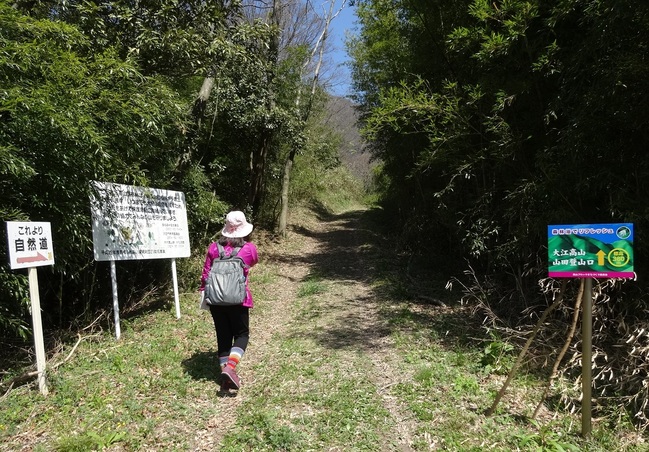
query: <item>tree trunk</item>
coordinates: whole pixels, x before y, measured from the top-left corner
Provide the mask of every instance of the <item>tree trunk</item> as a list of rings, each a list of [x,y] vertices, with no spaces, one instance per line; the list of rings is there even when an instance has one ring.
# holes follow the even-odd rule
[[[251,152],[250,161],[250,175],[251,173],[248,199],[248,203],[252,210],[253,215],[259,212],[262,202],[264,177],[267,158],[271,146],[274,134],[271,129],[262,130],[258,147]]]
[[[335,1],[331,0],[328,12],[322,32],[317,41],[309,57],[303,64],[302,68],[303,72],[313,59],[317,51],[319,51],[318,63],[317,63],[311,85],[311,90],[306,109],[304,113],[300,114],[301,93],[302,91],[300,86],[296,99],[296,108],[297,114],[302,116],[300,120],[304,126],[309,116],[319,78],[320,70],[322,64],[324,52],[324,47],[328,34],[329,27],[331,22],[340,12],[345,5],[346,0],[343,1],[338,11],[334,14],[333,11]],[[284,167],[281,192],[281,209],[278,227],[278,232],[282,237],[286,237],[286,231],[288,212],[290,181],[290,175],[298,149],[293,148],[290,152]]]
[[[185,173],[185,168],[193,161],[193,151],[195,147],[194,143],[199,133],[201,124],[211,92],[214,82],[214,76],[210,75],[204,78],[202,86],[191,110],[191,122],[188,128],[185,132],[185,142],[177,161],[176,166],[176,174],[181,175]]]
[[[294,153],[292,150],[290,154],[291,154],[285,163],[282,182],[281,197],[281,211],[278,225],[280,234],[285,238],[287,234],[288,201],[289,197],[290,175],[294,160]]]
[[[251,152],[250,161],[250,185],[249,189],[248,202],[251,207],[253,216],[257,214],[261,208],[263,191],[264,177],[266,163],[274,135],[273,129],[266,129],[262,130],[258,147]],[[268,71],[266,82],[269,87],[273,86],[274,78],[274,70],[277,66],[279,57],[279,36],[276,32],[269,42],[268,49],[269,60],[272,64],[273,69]],[[279,29],[279,21],[278,0],[273,0],[273,4],[269,14],[268,24]],[[269,88],[269,95],[266,106],[269,114],[272,114],[275,105],[273,91]]]
[[[194,103],[192,110],[192,116],[199,126],[203,116],[206,108],[207,102],[209,99],[214,83],[214,76],[210,75],[205,78],[203,82],[197,98]]]

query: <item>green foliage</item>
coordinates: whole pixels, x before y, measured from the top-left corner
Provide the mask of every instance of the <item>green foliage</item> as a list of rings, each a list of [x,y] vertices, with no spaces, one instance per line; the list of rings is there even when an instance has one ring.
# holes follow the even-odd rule
[[[91,431],[86,434],[78,437],[65,437],[60,440],[57,445],[57,450],[64,450],[68,452],[72,452],[77,451],[81,452],[89,450],[102,450],[110,446],[121,442],[126,436],[126,432],[102,432],[101,434]]]
[[[477,380],[474,376],[468,376],[460,375],[454,380],[453,385],[454,391],[459,394],[462,395],[474,396],[480,393],[480,386]]]
[[[182,190],[188,202],[188,219],[193,254],[202,256],[206,245],[221,227],[223,216],[231,208],[247,210],[258,225],[273,224],[283,165],[288,151],[297,150],[309,169],[298,175],[294,193],[301,201],[326,188],[305,176],[312,168],[329,171],[337,166],[337,135],[311,121],[308,125],[297,107],[298,93],[306,91],[309,71],[303,67],[313,35],[284,37],[276,18],[252,3],[154,0],[145,2],[35,1],[0,2],[0,170],[4,176],[0,182],[0,212],[5,219],[51,221],[57,266],[42,273],[41,293],[46,323],[57,321],[63,326],[80,314],[92,316],[95,310],[104,306],[110,294],[108,276],[92,260],[88,199],[89,181],[96,180]],[[0,329],[25,335],[26,293],[16,289],[25,279],[2,267],[0,295],[7,301],[0,310]],[[125,262],[121,285],[131,301],[151,283],[163,289],[168,277],[159,263]],[[198,259],[179,261],[180,286],[196,287]],[[193,102],[206,75],[215,80],[210,96],[205,103]],[[306,111],[319,112],[324,94],[319,90]],[[312,32],[320,23],[310,15],[303,26]],[[303,17],[294,10],[281,26]]]
[[[294,168],[291,177],[290,195],[292,202],[297,204],[304,203],[320,203],[334,210],[361,203],[365,194],[365,190],[360,181],[351,175],[349,171],[341,164],[338,154],[339,137],[333,130],[311,126],[307,131],[308,135],[306,144],[300,154],[296,156]]]
[[[56,262],[51,274],[41,273],[46,277],[41,294],[47,313],[54,314],[47,301],[60,294],[64,286],[70,288],[85,311],[90,304],[89,295],[96,287],[83,286],[94,278],[90,266],[92,259],[88,202],[90,180],[103,180],[140,185],[167,186],[175,166],[174,150],[179,146],[185,105],[160,79],[143,76],[131,61],[119,59],[115,51],[91,52],[90,44],[73,26],[46,20],[35,20],[21,14],[3,2],[0,6],[0,45],[4,50],[0,56],[0,78],[3,82],[0,100],[0,144],[3,166],[10,170],[0,184],[2,199],[0,211],[11,212],[11,217],[27,220],[51,222]],[[24,294],[18,290],[3,294],[14,315],[20,312],[18,306],[24,303]]]
[[[534,291],[536,277],[545,270],[538,264],[545,260],[538,252],[545,240],[544,227],[554,221],[644,221],[634,206],[642,202],[638,188],[649,175],[643,164],[629,173],[615,163],[620,160],[639,162],[645,160],[637,154],[643,139],[631,131],[647,118],[636,102],[646,91],[634,74],[646,64],[630,54],[641,54],[649,39],[645,31],[646,16],[625,4],[609,9],[596,2],[559,2],[555,7],[527,1],[488,2],[480,0],[450,8],[450,2],[430,2],[430,10],[418,3],[376,1],[361,2],[359,16],[363,26],[360,37],[350,44],[354,50],[355,79],[367,97],[362,105],[366,112],[366,132],[376,156],[382,160],[382,195],[386,208],[407,211],[405,221],[421,225],[413,234],[425,233],[450,245],[449,254],[468,257],[484,272],[500,274],[512,268],[525,268],[525,274],[532,276],[519,288]],[[438,12],[448,34],[429,34],[436,53],[433,59],[421,50],[417,31],[430,30]],[[405,46],[406,59],[398,58],[387,63],[369,50],[378,45]],[[385,73],[388,81],[374,73],[397,61],[407,69]],[[601,50],[606,62],[602,62],[589,45]],[[608,127],[613,122],[618,131],[629,130],[621,134]],[[643,30],[636,40],[633,30]],[[618,181],[613,195],[611,181]],[[618,123],[620,115],[630,122]],[[625,183],[630,173],[634,183]],[[373,84],[364,88],[366,79]]]
[[[517,435],[520,447],[531,450],[546,452],[561,452],[572,451],[577,452],[583,450],[578,445],[572,444],[566,436],[557,431],[554,425],[543,425],[533,420],[532,424],[538,429],[538,433],[524,434]]]
[[[486,345],[481,356],[480,362],[486,372],[491,373],[506,374],[513,362],[512,356],[511,354],[514,349],[513,345],[493,337],[493,340]]]
[[[17,5],[27,13],[36,17],[56,19],[74,25],[89,41],[93,49],[100,52],[113,48],[118,49],[120,59],[132,58],[145,75],[162,74],[174,76],[204,73],[205,67],[209,66],[213,57],[213,43],[221,38],[226,31],[226,19],[228,15],[238,13],[239,2],[232,2],[226,7],[224,2],[208,2],[193,0],[170,1],[162,0],[150,0],[144,3],[118,0],[106,2],[45,0],[38,2],[17,1]]]
[[[387,86],[399,81],[404,74],[408,60],[408,46],[403,43],[402,25],[399,19],[397,9],[392,7],[391,1],[383,0],[374,2],[360,2],[357,8],[357,14],[363,25],[363,40],[352,40],[349,46],[349,50],[353,60],[352,70],[354,85],[358,94],[363,96],[365,105],[375,105],[379,93],[378,89],[382,86]]]
[[[6,302],[0,305],[0,331],[9,332],[23,339],[27,338],[30,332],[30,326],[28,322],[23,319],[22,313],[25,312],[30,302],[27,277],[23,274],[14,274],[4,267],[0,267],[0,294]],[[0,256],[5,257],[4,262],[8,261],[8,256],[0,252]]]
[[[248,418],[247,429],[237,433],[230,433],[226,439],[225,443],[221,450],[226,451],[235,451],[240,450],[241,445],[245,444],[247,448],[257,450],[283,450],[287,451],[296,450],[300,450],[304,441],[303,435],[290,429],[288,426],[281,425],[272,413],[264,412],[254,412]]]
[[[300,297],[308,297],[314,295],[323,293],[327,291],[327,285],[323,282],[321,278],[316,275],[311,275],[303,281],[298,291],[297,296]]]
[[[382,206],[394,221],[394,230],[404,243],[412,243],[412,253],[448,256],[444,266],[455,269],[468,266],[477,292],[489,295],[489,307],[498,319],[516,321],[525,310],[541,304],[537,283],[547,275],[547,224],[634,222],[640,230],[648,226],[646,189],[649,182],[648,135],[638,131],[647,130],[649,116],[646,111],[649,89],[647,51],[649,47],[649,4],[625,0],[612,4],[595,0],[541,1],[516,0],[500,1],[474,0],[465,2],[359,0],[360,35],[351,41],[355,83],[373,153],[381,162],[378,177]],[[609,337],[600,343],[615,344],[620,319],[646,324],[647,312],[627,309],[639,295],[629,288],[624,288],[624,299],[603,322]],[[648,251],[646,244],[636,243],[635,255]],[[644,294],[649,286],[638,280],[637,292]],[[619,394],[622,385],[607,388],[606,394]],[[646,270],[640,261],[635,269],[640,274]],[[622,359],[616,366],[629,369]]]

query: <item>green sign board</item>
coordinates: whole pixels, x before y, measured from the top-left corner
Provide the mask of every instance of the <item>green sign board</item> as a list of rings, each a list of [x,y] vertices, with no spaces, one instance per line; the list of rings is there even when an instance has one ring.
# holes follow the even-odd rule
[[[548,258],[549,276],[557,278],[635,278],[633,252],[633,242],[634,236],[632,223],[621,223],[617,224],[598,224],[554,225],[548,226]]]

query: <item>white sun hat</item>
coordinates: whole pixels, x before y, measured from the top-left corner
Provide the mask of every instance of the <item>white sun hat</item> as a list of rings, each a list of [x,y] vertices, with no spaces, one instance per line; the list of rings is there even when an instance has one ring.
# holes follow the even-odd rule
[[[221,233],[224,236],[230,238],[242,238],[247,236],[253,231],[253,224],[248,223],[243,212],[239,211],[232,211],[227,214],[225,225]]]

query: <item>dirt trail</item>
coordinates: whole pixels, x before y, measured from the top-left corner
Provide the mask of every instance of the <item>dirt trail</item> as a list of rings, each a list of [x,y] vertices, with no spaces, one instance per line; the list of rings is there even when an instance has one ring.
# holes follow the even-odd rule
[[[310,320],[308,328],[324,347],[339,350],[343,354],[356,355],[360,352],[372,365],[372,371],[363,375],[370,375],[383,404],[391,419],[385,423],[385,450],[412,450],[413,424],[408,422],[398,400],[390,395],[390,387],[397,383],[396,376],[408,378],[395,372],[399,359],[385,324],[378,312],[379,307],[370,278],[387,244],[369,230],[363,228],[361,211],[333,216],[325,213],[299,215],[292,224],[287,241],[281,243],[264,240],[260,241],[260,254],[263,264],[253,270],[262,273],[265,266],[273,268],[277,276],[271,283],[263,286],[264,307],[253,311],[251,319],[251,342],[244,358],[249,364],[264,360],[274,337],[288,335],[297,313],[292,307],[295,303],[299,288],[309,276],[315,274],[334,282],[327,291],[318,295],[317,302],[320,312],[317,318]],[[212,427],[219,425],[222,433],[236,421],[236,411],[253,391],[247,388],[234,397],[220,399],[223,410],[221,417],[212,421],[206,430],[199,432],[195,439],[197,450],[210,450],[222,440]],[[245,385],[252,388],[258,383],[253,363],[242,370]]]
[[[400,372],[399,358],[384,317],[379,315],[379,302],[371,285],[368,276],[374,272],[378,260],[384,259],[390,244],[372,234],[369,230],[362,228],[358,212],[346,216],[342,216],[323,224],[332,240],[326,245],[333,249],[327,264],[332,270],[336,269],[347,276],[344,284],[337,285],[329,303],[339,317],[345,319],[348,325],[353,325],[353,345],[362,347],[365,355],[371,360],[374,370],[371,374],[384,407],[389,413],[393,421],[386,425],[385,436],[393,439],[388,448],[406,451],[411,450],[414,424],[409,422],[399,400],[390,395],[389,388],[408,376]]]

